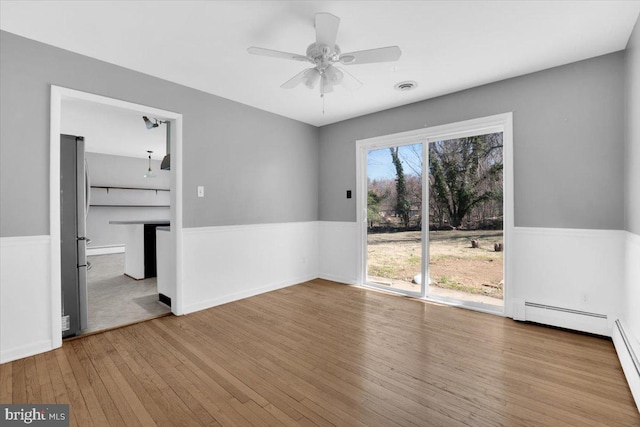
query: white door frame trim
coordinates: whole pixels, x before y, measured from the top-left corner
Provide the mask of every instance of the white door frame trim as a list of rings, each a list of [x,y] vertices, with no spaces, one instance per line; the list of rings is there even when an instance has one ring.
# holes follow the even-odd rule
[[[501,314],[508,317],[513,317],[513,312],[510,297],[510,289],[513,285],[512,276],[512,238],[514,230],[514,202],[513,113],[509,112],[480,118],[393,134],[374,137],[356,141],[356,187],[357,193],[356,204],[359,241],[358,249],[357,284],[366,285],[365,269],[366,265],[365,245],[366,241],[366,205],[367,181],[364,175],[366,171],[367,151],[385,147],[420,142],[427,144],[432,141],[456,138],[494,132],[498,131],[503,132],[503,146],[504,224],[504,251],[503,274],[505,286],[503,300],[504,308]],[[474,304],[463,304],[464,307],[476,310],[492,312]],[[423,251],[423,256],[429,253]],[[422,286],[423,291],[427,286]]]
[[[50,139],[50,229],[51,247],[50,251],[51,291],[51,335],[52,349],[62,346],[61,323],[61,296],[60,211],[60,143],[62,108],[62,99],[82,100],[129,110],[144,114],[152,115],[171,121],[172,125],[171,144],[171,206],[170,210],[171,232],[175,240],[176,282],[176,297],[172,304],[172,312],[178,315],[183,314],[182,249],[182,114],[67,88],[51,85]]]

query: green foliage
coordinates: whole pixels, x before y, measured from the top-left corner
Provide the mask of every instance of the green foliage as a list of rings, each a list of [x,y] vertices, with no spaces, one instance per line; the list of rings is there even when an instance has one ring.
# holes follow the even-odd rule
[[[403,167],[398,154],[398,147],[389,148],[396,171],[396,195],[397,197],[395,210],[396,214],[400,217],[405,228],[409,227],[411,204],[409,200]]]
[[[374,222],[378,222],[382,219],[380,213],[380,204],[384,198],[383,196],[377,194],[372,190],[368,190],[367,211],[367,220],[371,227],[373,227]]]

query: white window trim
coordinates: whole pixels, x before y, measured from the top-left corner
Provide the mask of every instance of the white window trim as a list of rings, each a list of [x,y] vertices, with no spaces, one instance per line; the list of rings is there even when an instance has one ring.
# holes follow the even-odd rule
[[[503,307],[500,311],[477,303],[452,301],[425,296],[425,286],[422,284],[422,298],[464,307],[470,309],[513,317],[509,290],[513,287],[512,274],[512,245],[511,241],[514,230],[514,208],[513,135],[513,113],[509,112],[496,115],[426,128],[370,138],[356,141],[356,203],[359,243],[358,247],[357,284],[366,286],[365,270],[366,266],[366,246],[367,232],[365,219],[366,215],[366,202],[367,186],[366,171],[367,151],[393,146],[420,143],[427,144],[433,141],[461,138],[467,136],[497,132],[503,132],[503,176],[504,194],[503,207],[504,249],[503,270],[504,284]],[[425,251],[426,242],[423,238],[423,264],[428,258],[428,247]],[[423,200],[428,200],[427,189],[423,182]],[[427,205],[423,203],[423,210]]]

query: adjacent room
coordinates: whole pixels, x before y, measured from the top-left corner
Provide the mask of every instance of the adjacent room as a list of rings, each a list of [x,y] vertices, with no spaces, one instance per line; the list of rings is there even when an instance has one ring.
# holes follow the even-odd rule
[[[137,112],[98,103],[66,99],[62,102],[60,126],[62,135],[83,136],[84,162],[80,162],[81,172],[72,177],[74,185],[77,175],[85,180],[80,203],[75,204],[76,194],[72,195],[71,208],[74,214],[78,206],[84,207],[84,214],[77,215],[85,220],[80,234],[86,238],[86,260],[79,263],[74,255],[69,270],[73,275],[78,265],[87,265],[86,282],[81,284],[71,280],[66,281],[66,285],[86,287],[85,298],[80,299],[80,322],[69,320],[69,329],[64,331],[66,337],[98,331],[170,313],[170,306],[162,302],[162,284],[166,277],[159,278],[155,253],[158,248],[161,253],[167,249],[153,241],[159,226],[164,236],[163,228],[170,226],[170,171],[162,169],[161,161],[166,155],[168,137],[165,122],[139,115]],[[72,246],[76,246],[77,224],[73,221],[67,221],[73,226],[69,240]],[[78,167],[75,159],[70,159],[72,172]],[[150,248],[146,251],[144,239]],[[66,202],[62,196],[61,205]]]
[[[55,410],[72,425],[368,425],[393,426],[576,425],[640,426],[640,1],[340,1],[84,1],[1,1],[0,8],[0,403],[5,419]]]

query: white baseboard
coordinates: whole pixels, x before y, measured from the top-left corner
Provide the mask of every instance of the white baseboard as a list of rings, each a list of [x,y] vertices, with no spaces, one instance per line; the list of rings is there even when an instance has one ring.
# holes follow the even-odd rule
[[[264,293],[303,283],[318,278],[312,275],[304,277],[296,278],[286,281],[269,285],[246,289],[238,292],[214,298],[193,303],[184,307],[185,314],[202,310],[220,305],[250,297]]]
[[[629,333],[627,324],[622,320],[618,320],[613,330],[612,337],[613,342],[626,378],[634,399],[639,410],[640,410],[640,362],[638,359],[640,356],[640,343]]]
[[[53,349],[52,334],[52,301],[50,261],[51,253],[51,240],[49,236],[0,237],[0,328],[0,364]]]
[[[314,222],[306,222],[190,228],[183,229],[183,313],[188,313],[276,289],[307,281],[318,277],[318,223]]]
[[[53,349],[53,344],[51,340],[44,340],[8,349],[7,350],[3,349],[0,352],[0,363],[5,363],[42,353],[49,351]]]
[[[109,245],[111,246],[93,247],[88,247],[86,251],[88,256],[104,255],[108,254],[125,253],[125,245]]]
[[[353,279],[350,279],[345,277],[333,275],[331,274],[321,273],[319,277],[321,279],[322,279],[348,285],[357,285],[357,281]]]

